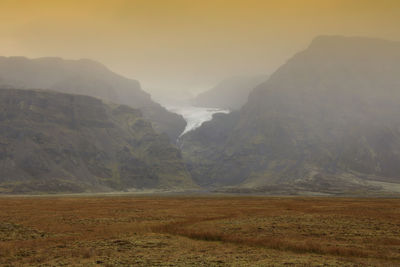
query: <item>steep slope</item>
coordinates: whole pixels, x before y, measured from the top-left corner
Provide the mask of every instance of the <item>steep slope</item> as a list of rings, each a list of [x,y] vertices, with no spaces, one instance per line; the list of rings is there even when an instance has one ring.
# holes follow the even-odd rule
[[[242,76],[232,77],[223,81],[211,89],[198,95],[198,96],[191,101],[196,106],[203,107],[218,108],[236,110],[241,108],[247,101],[250,92],[258,85],[267,80],[267,75],[261,75],[257,76]]]
[[[56,192],[88,192],[118,190],[127,190],[133,188],[149,188],[182,189],[192,187],[193,183],[183,164],[180,151],[170,143],[166,136],[155,133],[148,121],[143,118],[140,111],[123,105],[104,104],[101,100],[88,96],[64,94],[52,91],[0,89],[0,192],[11,193]]]
[[[195,179],[201,183],[216,186],[227,185],[256,190],[285,193],[304,191],[335,193],[358,190],[366,191],[379,190],[393,183],[400,184],[400,43],[364,38],[334,37],[317,37],[308,49],[296,55],[271,76],[269,80],[256,88],[249,97],[248,102],[235,117],[232,123],[226,115],[215,119],[189,134],[182,140],[183,153]]]
[[[0,88],[49,89],[66,93],[86,95],[103,99],[115,103],[128,105],[137,108],[141,109],[145,117],[151,121],[156,131],[167,133],[170,138],[175,141],[185,127],[186,123],[182,117],[168,111],[160,105],[152,101],[150,95],[141,89],[139,82],[121,76],[114,73],[101,64],[93,61],[84,59],[80,60],[65,60],[58,58],[47,58],[29,59],[22,57],[0,57]]]

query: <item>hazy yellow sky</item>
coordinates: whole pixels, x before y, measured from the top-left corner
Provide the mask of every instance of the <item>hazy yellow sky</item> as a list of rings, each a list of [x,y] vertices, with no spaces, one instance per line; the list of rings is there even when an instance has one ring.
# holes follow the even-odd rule
[[[323,34],[333,34],[377,37],[394,40],[400,40],[400,0],[0,0],[0,55],[21,55],[30,57],[57,56],[68,58],[89,58],[102,62],[115,71],[131,78],[139,79],[145,89],[172,90],[198,90],[205,89],[222,79],[234,75],[242,75],[270,73],[296,52],[305,48],[315,36]]]

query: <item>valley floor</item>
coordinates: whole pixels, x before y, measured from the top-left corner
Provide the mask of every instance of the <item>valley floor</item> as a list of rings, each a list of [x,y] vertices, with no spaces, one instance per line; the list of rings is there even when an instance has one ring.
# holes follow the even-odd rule
[[[296,197],[221,197],[149,196],[135,197],[129,196],[81,197],[0,197],[0,266],[64,266],[68,265],[81,266],[248,266],[319,266],[400,266],[400,199],[363,199]]]

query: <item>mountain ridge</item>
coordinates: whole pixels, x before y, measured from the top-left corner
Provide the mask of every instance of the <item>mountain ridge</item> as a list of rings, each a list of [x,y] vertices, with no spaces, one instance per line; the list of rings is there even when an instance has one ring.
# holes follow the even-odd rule
[[[201,93],[194,98],[191,102],[196,106],[201,107],[218,108],[234,110],[240,109],[246,102],[249,94],[254,87],[259,84],[268,79],[268,75],[259,75],[257,76],[236,76],[225,79],[212,88],[206,91]]]
[[[400,109],[398,104],[400,100],[400,44],[395,42],[373,39],[338,37],[320,37],[315,39],[307,49],[297,54],[270,76],[268,80],[255,88],[249,96],[249,100],[230,123],[224,123],[230,116],[223,115],[186,135],[183,141],[183,154],[195,180],[204,184],[220,187],[254,190],[274,188],[280,192],[291,192],[310,191],[324,193],[341,193],[354,190],[374,191],[380,188],[368,181],[394,182],[399,184],[400,162]],[[218,133],[222,134],[222,144],[215,143]]]
[[[24,57],[0,57],[0,87],[22,89],[48,89],[60,92],[93,96],[114,103],[128,105],[142,110],[145,117],[151,121],[156,131],[167,133],[173,143],[185,127],[186,123],[182,116],[170,112],[159,104],[152,100],[150,94],[143,91],[138,81],[126,78],[113,72],[101,63],[89,59],[73,60],[67,60],[55,57],[50,57],[31,59]]]

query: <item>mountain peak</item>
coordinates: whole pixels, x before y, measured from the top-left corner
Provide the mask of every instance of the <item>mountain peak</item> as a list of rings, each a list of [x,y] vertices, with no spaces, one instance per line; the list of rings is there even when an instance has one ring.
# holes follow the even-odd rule
[[[297,54],[282,66],[264,83],[258,86],[251,94],[247,103],[235,116],[225,116],[215,119],[186,135],[182,148],[188,166],[193,170],[195,180],[206,185],[221,186],[237,187],[237,193],[244,188],[264,192],[276,192],[280,190],[285,193],[310,191],[327,193],[348,192],[355,190],[382,190],[373,186],[374,181],[382,181],[399,183],[400,161],[399,149],[400,137],[399,103],[400,99],[400,45],[396,42],[360,37],[328,36],[316,37],[306,50]]]

